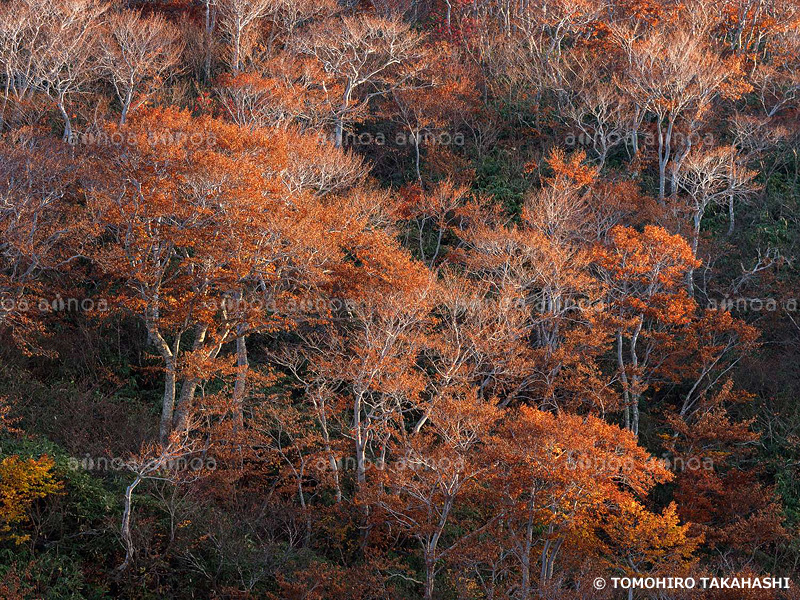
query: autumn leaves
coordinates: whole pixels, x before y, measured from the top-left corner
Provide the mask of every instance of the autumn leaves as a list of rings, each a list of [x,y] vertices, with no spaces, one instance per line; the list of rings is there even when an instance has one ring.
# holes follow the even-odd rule
[[[112,559],[134,583],[141,564],[174,570],[178,581],[203,581],[186,594],[288,598],[596,598],[591,581],[600,576],[681,576],[746,568],[788,537],[775,491],[754,465],[753,396],[736,388],[733,377],[759,346],[756,328],[705,301],[756,282],[769,260],[742,274],[721,271],[718,258],[755,217],[739,208],[779,181],[787,199],[797,182],[795,135],[797,39],[778,17],[792,15],[790,3],[726,2],[724,12],[707,2],[471,0],[343,3],[302,0],[204,0],[192,5],[149,6],[144,13],[82,1],[20,0],[0,7],[0,62],[4,87],[0,152],[0,324],[16,369],[56,356],[58,335],[95,353],[66,377],[141,422],[134,432],[119,432],[137,456],[116,492],[122,501]],[[0,486],[12,516],[0,524],[0,537],[27,524],[20,512],[58,491],[47,459],[1,463],[16,486]],[[156,480],[190,498],[185,520],[171,504],[169,536],[143,498]],[[22,309],[56,294],[102,301],[110,310],[41,316]],[[189,452],[213,457],[217,469],[182,478],[163,466]],[[151,541],[136,532],[148,518],[153,524]],[[782,196],[775,214],[793,216]]]
[[[447,181],[429,190],[408,187],[399,195],[370,188],[352,156],[290,128],[236,124],[171,108],[133,111],[124,125],[107,124],[95,143],[78,146],[76,156],[63,155],[63,193],[53,196],[37,178],[9,180],[9,189],[27,198],[15,223],[35,244],[17,246],[21,266],[36,256],[43,270],[78,256],[74,274],[111,302],[107,320],[134,317],[143,324],[162,378],[159,436],[162,446],[180,454],[176,439],[220,457],[212,483],[269,476],[303,519],[305,535],[312,536],[314,515],[348,511],[364,557],[389,550],[396,535],[416,547],[423,564],[420,585],[425,598],[435,598],[444,567],[474,580],[495,569],[506,574],[493,585],[517,588],[524,597],[604,572],[681,574],[692,568],[699,536],[680,523],[675,505],[654,512],[646,506],[649,492],[675,477],[636,443],[646,409],[648,434],[667,427],[684,432],[673,448],[691,455],[694,435],[706,434],[707,395],[755,339],[755,332],[723,313],[702,312],[686,290],[686,273],[699,265],[688,243],[657,225],[639,226],[627,185],[602,182],[580,154],[550,153],[542,187],[527,197],[518,219],[512,220],[493,203]],[[681,405],[663,405],[663,420],[646,407],[663,385],[690,385]],[[123,525],[127,567],[136,555],[130,528],[131,487]],[[414,259],[398,239],[419,237],[419,259]],[[714,408],[718,424],[730,422],[721,401]]]

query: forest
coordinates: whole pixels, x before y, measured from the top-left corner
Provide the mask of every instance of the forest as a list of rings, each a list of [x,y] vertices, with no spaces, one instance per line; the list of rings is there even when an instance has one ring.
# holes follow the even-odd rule
[[[413,600],[800,599],[800,199],[800,0],[0,0],[0,600]]]

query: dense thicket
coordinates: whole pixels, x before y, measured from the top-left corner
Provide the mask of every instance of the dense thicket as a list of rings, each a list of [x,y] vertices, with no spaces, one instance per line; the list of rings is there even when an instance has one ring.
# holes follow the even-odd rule
[[[800,4],[797,0],[407,0],[217,0],[105,3],[94,0],[2,0],[0,12],[0,597],[10,599],[301,598],[582,599],[619,597],[620,591],[593,585],[596,577],[790,576],[798,566],[800,278],[794,261],[800,238]],[[732,597],[715,591],[635,590],[629,598]],[[735,597],[790,598],[795,591],[771,590]]]

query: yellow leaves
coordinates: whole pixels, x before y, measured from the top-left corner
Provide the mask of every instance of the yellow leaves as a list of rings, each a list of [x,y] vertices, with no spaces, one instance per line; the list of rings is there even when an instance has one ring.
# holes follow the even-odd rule
[[[54,465],[53,460],[46,456],[36,459],[21,460],[19,456],[13,455],[5,458],[0,463],[0,506],[2,510],[0,514],[0,539],[5,537],[20,545],[30,537],[25,534],[15,532],[15,527],[25,522],[27,511],[34,502],[49,495],[59,493],[62,489],[62,483],[56,480],[52,470]]]
[[[604,530],[611,540],[609,551],[616,557],[612,561],[632,575],[637,573],[660,574],[677,574],[682,572],[694,562],[692,555],[702,539],[698,537],[691,537],[689,533],[689,524],[681,525],[675,502],[664,508],[661,514],[651,512],[636,500],[631,499],[620,504],[618,513],[610,515],[604,526]]]

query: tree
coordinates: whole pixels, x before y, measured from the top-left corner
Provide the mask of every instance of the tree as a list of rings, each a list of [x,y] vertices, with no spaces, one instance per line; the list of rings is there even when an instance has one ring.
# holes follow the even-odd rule
[[[30,51],[36,43],[40,43],[41,28],[34,27],[31,20],[35,15],[25,3],[5,4],[0,10],[0,64],[3,70],[4,82],[4,94],[2,112],[2,123],[4,128],[8,120],[7,111],[9,102],[19,103],[33,91],[32,85],[35,80],[34,71],[33,55]]]
[[[737,405],[746,405],[754,400],[748,393],[736,391],[729,379],[718,391],[700,394],[688,410],[669,416],[667,424],[671,432],[666,446],[677,465],[702,465],[702,468],[683,468],[676,478],[675,500],[681,517],[692,524],[694,530],[704,535],[707,546],[725,554],[730,568],[743,568],[754,553],[764,551],[777,544],[788,535],[775,489],[758,480],[759,466],[752,467],[752,447],[760,442],[752,420],[735,422],[731,414]]]
[[[504,544],[517,562],[520,571],[519,598],[533,598],[534,584],[534,556],[538,554],[539,571],[538,584],[540,594],[549,587],[554,575],[554,566],[561,551],[579,553],[585,549],[586,537],[593,538],[592,524],[635,502],[636,497],[643,497],[655,484],[670,480],[671,475],[638,445],[634,436],[596,418],[563,413],[556,415],[528,407],[523,407],[506,416],[498,434],[495,452],[500,463],[492,486],[502,491]]]
[[[447,524],[465,496],[481,513],[490,503],[490,494],[484,483],[492,468],[491,464],[483,461],[482,447],[492,443],[492,432],[500,415],[495,407],[478,399],[474,393],[440,400],[429,413],[428,425],[422,431],[406,436],[391,444],[387,459],[364,499],[381,510],[376,518],[385,519],[415,539],[421,547],[425,572],[423,597],[427,600],[434,599],[436,574],[441,570],[440,562],[455,552],[469,539],[481,533],[503,514],[499,512],[492,513],[485,522],[476,524],[460,535],[447,536]]]
[[[421,64],[422,68],[415,78],[402,87],[392,90],[391,98],[396,110],[390,113],[392,119],[400,124],[403,129],[403,137],[397,138],[412,145],[414,150],[414,169],[417,181],[422,185],[421,162],[421,150],[430,135],[436,140],[436,133],[448,124],[453,125],[457,122],[457,116],[469,112],[471,105],[475,102],[476,90],[467,70],[452,57],[436,55],[432,53]],[[451,141],[455,137],[451,130],[446,134]]]
[[[509,82],[514,100],[537,109],[553,94],[561,96],[565,88],[562,78],[563,74],[564,49],[572,45],[582,45],[604,7],[604,3],[594,0],[581,0],[575,3],[563,0],[549,0],[537,3],[517,2],[485,3],[478,15],[476,28],[485,59],[497,66],[497,70],[490,73],[490,86],[503,86]],[[540,124],[540,117],[538,109],[534,117],[536,127]]]
[[[597,246],[596,262],[601,271],[601,277],[606,286],[608,313],[616,330],[616,361],[624,399],[625,427],[638,436],[639,426],[640,402],[646,389],[659,375],[666,376],[665,361],[668,355],[677,351],[676,339],[668,332],[681,331],[692,319],[696,306],[681,283],[689,270],[699,265],[686,241],[678,235],[671,235],[662,228],[647,225],[641,233],[631,228],[615,227],[610,232],[607,246]]]
[[[316,137],[297,135],[297,141],[288,148],[287,167],[281,179],[288,192],[292,194],[311,193],[321,197],[331,195],[343,195],[360,188],[367,175],[368,165],[364,159],[350,150],[344,151],[333,147]]]
[[[161,86],[164,75],[170,75],[179,62],[181,48],[177,31],[160,15],[145,17],[133,11],[124,11],[110,16],[107,23],[107,28],[101,40],[102,55],[101,60],[102,69],[113,85],[121,108],[120,124],[124,124],[129,110],[143,104],[151,92]]]
[[[451,181],[442,181],[428,193],[423,193],[419,186],[411,186],[403,190],[398,209],[403,219],[417,230],[418,244],[418,255],[431,269],[435,266],[445,248],[444,237],[457,219],[458,211],[465,203],[468,195],[468,188],[454,185]]]
[[[0,504],[3,510],[0,519],[0,538],[8,538],[21,545],[28,539],[28,535],[13,532],[15,528],[26,520],[26,512],[35,501],[61,492],[63,488],[62,483],[57,480],[53,472],[54,464],[53,460],[45,455],[37,459],[30,458],[23,460],[17,455],[4,457],[0,464]]]
[[[591,250],[587,241],[594,232],[590,189],[595,180],[596,170],[583,164],[585,155],[578,153],[569,157],[555,150],[549,158],[552,175],[544,181],[545,186],[526,197],[519,224],[508,223],[508,218],[494,210],[473,206],[464,211],[460,237],[470,250],[463,259],[472,278],[487,281],[492,294],[510,304],[513,315],[520,311],[525,315],[520,332],[511,327],[508,335],[490,339],[500,339],[497,350],[498,365],[514,364],[514,359],[525,361],[514,365],[516,378],[501,378],[500,373],[489,373],[480,386],[501,400],[503,406],[525,398],[555,409],[586,402],[603,411],[608,398],[607,386],[600,380],[594,353],[605,345],[607,333],[598,317],[600,292],[590,272]],[[504,349],[509,344],[516,351],[518,342],[528,346],[522,356]],[[505,326],[519,324],[502,313]]]
[[[744,198],[753,193],[754,189],[752,182],[757,173],[746,169],[742,158],[734,148],[722,147],[705,152],[697,152],[689,156],[677,182],[678,188],[685,190],[689,198],[692,223],[690,242],[693,254],[697,256],[702,221],[707,209],[715,204],[726,204],[729,210],[729,236],[733,229],[734,223],[734,206],[735,200]],[[694,293],[693,269],[689,269],[687,276],[687,283],[690,294]]]
[[[222,105],[231,121],[241,127],[261,128],[271,126],[279,126],[286,122],[291,122],[291,112],[301,100],[289,90],[284,91],[278,82],[248,73],[244,73],[234,77],[223,76],[219,79],[216,90]]]
[[[395,89],[400,89],[410,81],[423,55],[421,36],[401,21],[363,15],[325,21],[312,25],[307,34],[297,41],[298,50],[316,59],[333,84],[340,90],[340,102],[334,111],[335,127],[334,140],[336,148],[343,145],[345,124],[365,109],[370,98],[384,95]]]
[[[229,66],[234,75],[238,75],[241,69],[243,59],[243,55],[246,51],[245,45],[247,41],[245,37],[253,24],[264,17],[274,8],[275,2],[271,0],[219,0],[218,5],[218,10],[220,14],[220,25],[227,37],[230,48]]]
[[[585,56],[578,54],[571,58],[565,68],[569,70],[565,77],[567,81],[567,104],[565,114],[580,132],[579,141],[583,141],[582,145],[592,147],[598,168],[601,172],[611,150],[619,144],[627,144],[630,124],[634,123],[632,137],[638,135],[637,130],[635,110],[630,104],[630,99],[620,92],[607,71],[612,71],[604,58],[605,68]]]
[[[313,62],[286,54],[282,54],[273,59],[259,64],[259,73],[250,72],[237,75],[223,74],[216,81],[215,90],[222,108],[229,118],[240,126],[259,127],[275,126],[282,127],[298,127],[305,131],[312,131],[321,135],[323,128],[330,124],[330,100],[327,90],[315,83],[324,78],[318,66]]]
[[[155,344],[166,370],[161,423],[161,439],[165,442],[173,428],[185,426],[198,384],[218,369],[221,349],[249,332],[272,324],[268,301],[277,301],[285,291],[279,282],[309,261],[301,255],[319,240],[312,235],[319,205],[297,198],[297,204],[289,202],[278,176],[286,166],[286,146],[276,141],[275,132],[245,130],[211,119],[195,120],[180,111],[150,111],[118,130],[110,128],[107,135],[120,135],[127,141],[124,147],[97,148],[94,176],[89,195],[89,211],[96,234],[92,257],[99,267],[122,286],[116,299],[119,309],[133,311],[144,319],[150,341]],[[176,404],[177,384],[182,373],[183,381]],[[182,345],[188,337],[191,345],[187,351]],[[324,260],[324,253],[314,259]]]
[[[676,504],[671,502],[660,514],[651,512],[635,500],[628,500],[620,505],[617,512],[612,512],[603,520],[603,532],[612,540],[608,545],[609,562],[622,572],[623,576],[634,577],[645,575],[653,577],[688,577],[697,561],[694,554],[702,540],[702,536],[692,535],[690,524],[681,525]],[[628,598],[633,599],[633,588],[628,591]]]
[[[42,277],[47,273],[66,272],[82,255],[81,245],[72,243],[83,232],[82,217],[76,207],[75,190],[80,171],[64,144],[50,140],[34,138],[22,145],[3,144],[0,148],[0,229],[2,236],[0,248],[0,328],[11,333],[12,338],[26,354],[51,354],[39,338],[46,334],[44,324],[61,288],[57,279],[45,282]]]
[[[186,477],[185,466],[189,464],[188,459],[197,450],[197,443],[189,438],[185,430],[172,435],[165,445],[155,444],[143,445],[138,454],[129,457],[125,464],[126,468],[134,475],[133,481],[126,487],[124,495],[124,506],[121,524],[122,541],[126,552],[124,560],[117,568],[120,572],[126,570],[134,558],[136,550],[131,532],[131,522],[133,507],[133,492],[142,482],[150,480],[168,481],[174,483]]]
[[[691,150],[693,137],[712,100],[720,93],[736,94],[735,88],[723,85],[737,77],[738,66],[735,61],[723,60],[701,38],[687,31],[679,30],[674,32],[659,30],[644,39],[632,42],[628,48],[628,65],[619,85],[629,93],[633,100],[655,116],[655,126],[658,143],[657,153],[659,178],[658,197],[662,202],[666,195],[667,165],[672,164],[672,194],[677,190],[677,177],[681,164]],[[678,148],[673,147],[674,138],[681,119],[685,121],[683,133],[684,144]]]
[[[84,90],[88,82],[97,75],[97,58],[96,47],[101,25],[101,17],[108,7],[93,0],[82,0],[67,3],[53,2],[49,0],[36,0],[29,5],[30,12],[43,15],[43,21],[36,25],[46,31],[42,46],[29,48],[34,61],[35,89],[42,91],[52,97],[64,121],[63,140],[72,140],[72,124],[67,102],[72,95]]]
[[[407,264],[408,281],[390,296],[359,295],[351,299],[353,320],[342,329],[334,328],[322,339],[307,339],[306,346],[314,353],[310,355],[311,368],[318,383],[342,389],[349,399],[342,434],[353,442],[357,486],[366,484],[368,467],[374,460],[382,464],[397,420],[415,405],[425,382],[414,366],[424,343],[429,301],[425,281],[411,279],[415,267]],[[388,294],[390,289],[384,288],[383,293]]]

